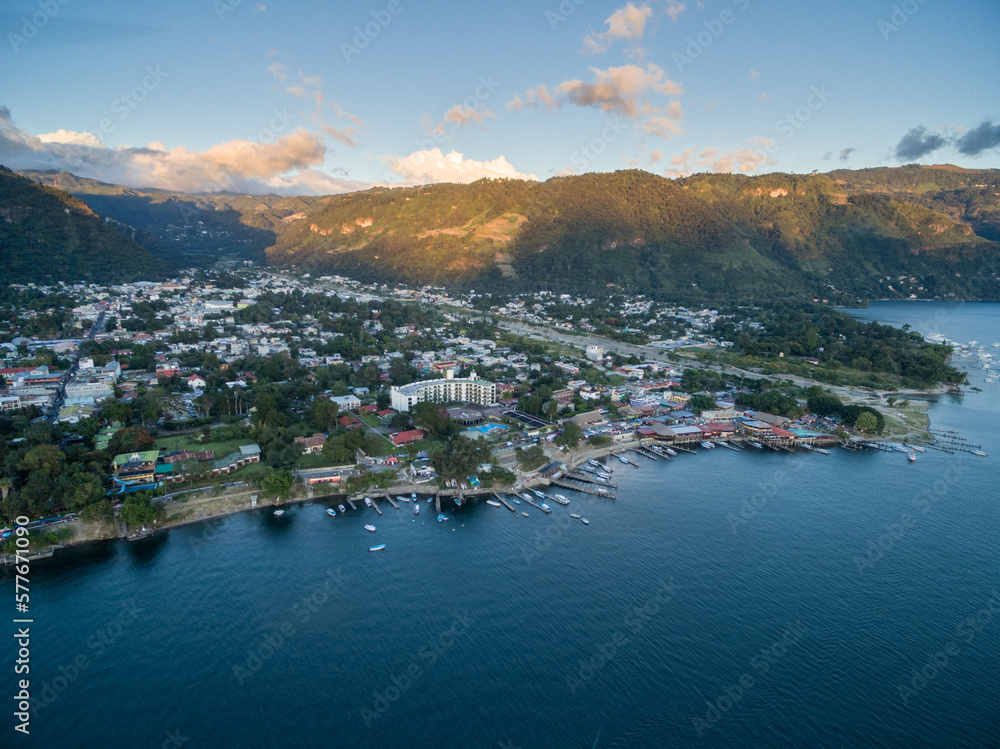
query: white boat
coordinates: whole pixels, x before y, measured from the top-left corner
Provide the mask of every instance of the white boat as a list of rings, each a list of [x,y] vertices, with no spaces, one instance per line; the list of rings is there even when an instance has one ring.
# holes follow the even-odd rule
[[[415,516],[420,514],[419,513],[420,507],[419,503],[415,503],[413,506],[413,511]]]
[[[442,513],[437,516],[437,520],[440,524],[440,522],[444,522],[448,520],[448,517]]]
[[[486,500],[486,504],[496,507],[501,507],[500,503],[493,499]]]
[[[536,497],[543,499],[547,498],[545,494],[539,490],[533,489],[532,490]]]
[[[972,451],[972,454],[978,456],[984,457],[988,457],[988,455],[986,452],[979,450],[975,450],[977,451]]]
[[[373,533],[376,532],[376,527],[373,525],[367,524],[364,526],[365,530],[366,530]]]
[[[284,515],[286,510],[282,509],[278,509],[273,512],[274,517],[280,517]]]
[[[521,515],[525,517],[528,517],[528,513],[523,511],[522,511]]]
[[[386,544],[381,544],[375,545],[369,547],[369,551],[372,552],[382,550],[386,547]]]
[[[564,495],[557,493],[553,495],[556,499],[565,503],[569,503],[570,499],[569,501]]]
[[[755,441],[751,441],[749,444],[753,447],[759,450],[763,449],[763,445],[759,442]]]
[[[530,502],[533,502],[533,499],[531,495],[525,492],[520,495],[525,499]]]
[[[373,507],[371,498],[366,496],[364,499],[365,504],[369,507]]]
[[[926,448],[918,446],[912,445],[911,444],[911,449],[918,452],[924,453],[926,452]]]
[[[568,515],[572,518],[576,519],[580,519],[581,517],[579,514],[575,513],[571,513]]]
[[[814,451],[818,453],[826,455],[830,455],[831,454],[829,450],[822,448],[814,448]]]
[[[581,522],[585,525],[589,525],[589,521],[585,518],[581,518]]]
[[[713,449],[714,445],[708,442],[704,441],[703,441],[699,443],[703,448],[708,449]]]
[[[338,509],[341,514],[345,514],[346,513],[346,509],[344,505],[339,503],[338,508]]]
[[[335,517],[337,513],[335,509],[331,508],[327,508],[326,511],[327,514],[333,517]]]
[[[551,511],[551,509],[549,505],[543,502],[539,505],[543,511],[547,513]]]
[[[398,502],[408,503],[412,500],[408,497],[399,495],[396,498]]]
[[[670,448],[664,448],[666,453],[671,456],[677,456],[678,453],[674,450]]]
[[[594,459],[589,459],[588,462],[591,465],[595,467],[600,467],[600,463]]]
[[[628,460],[622,456],[616,456],[620,462],[625,464],[629,464]]]
[[[909,462],[915,462],[916,460],[916,456],[915,454],[912,450],[908,453],[907,458]]]

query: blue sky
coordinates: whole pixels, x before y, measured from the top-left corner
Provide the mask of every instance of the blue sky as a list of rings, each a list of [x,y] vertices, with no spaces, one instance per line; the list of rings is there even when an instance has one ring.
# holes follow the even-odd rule
[[[640,167],[669,177],[698,171],[799,172],[920,162],[996,168],[1000,154],[1000,5],[995,0],[807,3],[754,0],[638,0],[548,0],[484,4],[395,0],[354,3],[197,0],[143,4],[121,0],[10,0],[0,16],[0,162],[15,168],[57,168],[124,184],[196,191],[327,193],[380,184],[468,181],[484,176],[550,177],[562,174]]]

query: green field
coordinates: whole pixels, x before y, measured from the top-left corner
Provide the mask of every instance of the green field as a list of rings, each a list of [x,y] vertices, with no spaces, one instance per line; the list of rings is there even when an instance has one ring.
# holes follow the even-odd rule
[[[156,446],[161,449],[168,451],[185,450],[197,451],[214,450],[217,458],[225,456],[238,450],[241,445],[249,444],[249,439],[245,438],[225,441],[211,442],[203,444],[199,442],[196,435],[178,435],[180,436],[165,437],[157,439]]]

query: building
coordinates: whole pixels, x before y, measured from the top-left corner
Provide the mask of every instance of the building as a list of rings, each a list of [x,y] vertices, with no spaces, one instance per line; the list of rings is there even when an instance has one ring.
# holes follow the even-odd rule
[[[360,399],[356,395],[348,394],[350,395],[338,396],[330,396],[329,400],[338,405],[339,410],[344,411],[357,411],[361,405]]]
[[[497,393],[495,383],[473,379],[445,379],[422,381],[399,387],[395,386],[390,388],[391,405],[396,411],[407,412],[419,402],[469,402],[487,406],[496,402]]]
[[[308,438],[300,437],[296,437],[295,441],[303,446],[303,454],[313,454],[321,452],[326,440],[326,436],[321,433],[315,433]]]
[[[599,361],[603,359],[604,353],[603,347],[596,345],[587,345],[585,351],[585,355],[588,360],[595,361]]]
[[[424,438],[424,433],[420,430],[409,430],[401,432],[393,433],[388,437],[394,445],[399,446],[409,444],[420,441]]]
[[[118,493],[125,493],[145,488],[152,488],[156,483],[156,465],[160,450],[151,450],[139,452],[120,454],[113,459],[112,466],[112,481]]]

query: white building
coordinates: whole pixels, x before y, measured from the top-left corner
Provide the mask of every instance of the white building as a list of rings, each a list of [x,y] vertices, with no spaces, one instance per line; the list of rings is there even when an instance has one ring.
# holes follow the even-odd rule
[[[596,345],[587,345],[585,351],[586,358],[592,361],[599,361],[603,359],[604,353],[603,347]]]
[[[497,399],[495,383],[481,380],[449,378],[417,382],[400,387],[393,386],[390,390],[391,406],[395,411],[406,412],[418,403],[427,401],[434,402],[467,402],[487,405],[495,403]]]
[[[356,411],[361,405],[360,399],[355,395],[345,395],[343,396],[330,396],[328,399],[337,404],[340,411]]]

